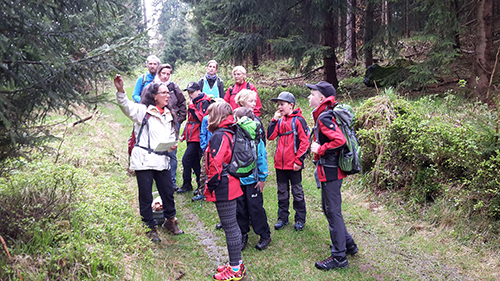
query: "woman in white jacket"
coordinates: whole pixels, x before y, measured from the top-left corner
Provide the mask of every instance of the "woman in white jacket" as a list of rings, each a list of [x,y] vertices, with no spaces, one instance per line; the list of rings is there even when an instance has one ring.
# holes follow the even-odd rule
[[[168,88],[163,84],[151,83],[143,90],[141,103],[136,103],[128,99],[124,89],[124,83],[120,75],[115,75],[114,83],[117,90],[116,96],[122,112],[134,122],[136,142],[131,154],[130,169],[135,171],[138,185],[140,214],[144,223],[151,229],[148,233],[151,240],[155,242],[160,241],[157,231],[157,221],[153,218],[152,205],[152,185],[154,179],[163,204],[163,212],[165,219],[162,228],[175,235],[184,233],[177,227],[176,211],[174,197],[174,188],[171,177],[169,153],[177,148],[177,144],[168,151],[154,151],[159,143],[167,143],[175,141],[175,129],[172,115],[167,106],[169,98]]]

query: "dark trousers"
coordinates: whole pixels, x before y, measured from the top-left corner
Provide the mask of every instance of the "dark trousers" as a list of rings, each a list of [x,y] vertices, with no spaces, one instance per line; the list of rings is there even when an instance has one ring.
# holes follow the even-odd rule
[[[293,207],[295,211],[295,222],[299,222],[306,223],[306,207],[304,194],[303,189],[301,183],[302,182],[301,171],[285,170],[276,169],[277,186],[278,208],[278,219],[288,223],[289,211],[290,186],[293,197]]]
[[[151,228],[155,226],[157,222],[153,217],[152,204],[153,198],[152,191],[153,179],[156,183],[157,189],[162,200],[163,208],[163,213],[165,218],[172,218],[176,216],[176,211],[174,197],[174,191],[170,170],[164,170],[160,171],[152,170],[136,170],[135,173],[138,185],[140,214],[144,223]]]
[[[261,193],[259,188],[255,188],[256,183],[248,185],[241,185],[244,194],[237,198],[237,221],[242,234],[247,234],[250,230],[250,223],[255,233],[265,239],[270,238],[270,229],[267,220],[267,215],[263,205],[263,194]]]
[[[335,180],[337,181],[322,182],[322,208],[328,222],[330,235],[333,246],[331,252],[332,256],[338,258],[342,258],[346,256],[346,244],[353,244],[354,242],[353,238],[347,231],[341,210],[342,199],[340,190],[342,184],[342,180]]]
[[[200,171],[201,167],[200,162],[202,153],[201,148],[199,142],[188,142],[187,147],[182,159],[183,171],[183,183],[182,187],[188,187],[192,188],[192,184],[191,181],[192,179],[191,174],[192,170],[195,174],[196,178],[196,182],[199,183],[200,177]]]
[[[236,200],[231,200],[229,201],[215,202],[216,207],[223,229],[225,233],[228,252],[230,266],[238,266],[241,259],[241,244],[242,238],[241,233],[238,226],[236,218],[236,211],[237,205]]]

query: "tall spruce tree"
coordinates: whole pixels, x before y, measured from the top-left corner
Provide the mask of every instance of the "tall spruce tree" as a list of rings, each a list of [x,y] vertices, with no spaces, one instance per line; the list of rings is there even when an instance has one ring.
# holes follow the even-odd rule
[[[10,2],[0,1],[0,47],[2,51],[0,69],[0,159],[5,158],[18,148],[25,146],[38,146],[47,136],[43,125],[48,112],[59,110],[68,115],[72,114],[71,106],[76,103],[90,105],[96,102],[96,82],[109,78],[112,73],[119,71],[126,71],[145,44],[142,36],[134,36],[141,27],[137,15],[130,12],[136,3],[132,1],[126,1],[122,4],[103,0],[52,0],[46,1],[28,0],[22,1],[17,0]]]

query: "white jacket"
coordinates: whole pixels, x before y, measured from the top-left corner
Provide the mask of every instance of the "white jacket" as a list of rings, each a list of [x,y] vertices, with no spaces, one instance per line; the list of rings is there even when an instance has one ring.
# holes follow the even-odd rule
[[[151,105],[147,107],[143,104],[136,103],[128,99],[125,93],[116,92],[116,96],[122,112],[134,122],[134,128],[137,144],[143,147],[148,147],[148,137],[149,139],[149,147],[154,150],[159,143],[170,142],[175,141],[175,131],[172,125],[173,118],[167,107],[162,115],[156,106]],[[165,155],[160,155],[153,152],[149,152],[143,148],[135,146],[132,151],[130,161],[130,170],[170,170],[170,158]],[[147,112],[151,115],[148,120],[148,126],[145,124],[140,137],[138,140],[141,124]]]

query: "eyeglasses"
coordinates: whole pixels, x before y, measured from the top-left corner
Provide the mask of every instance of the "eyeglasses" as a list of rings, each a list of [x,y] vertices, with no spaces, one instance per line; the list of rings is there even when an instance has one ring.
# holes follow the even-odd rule
[[[158,94],[163,94],[161,95],[169,94],[169,91],[164,91],[162,92],[158,92]]]

